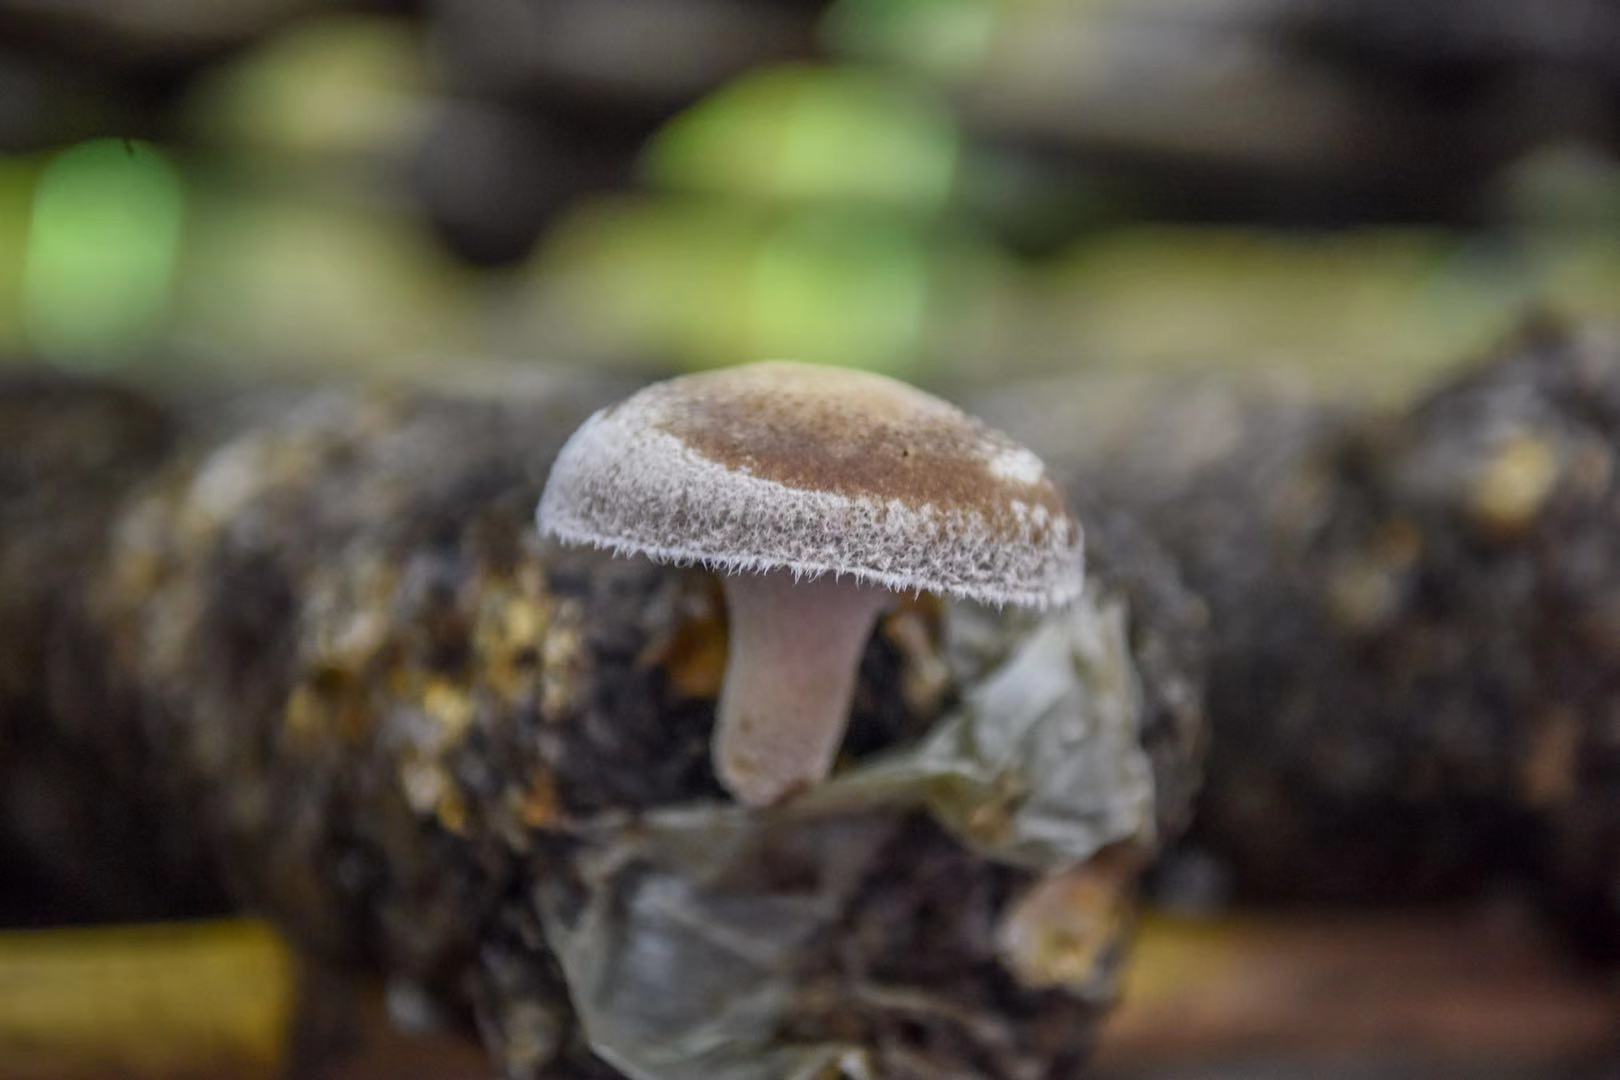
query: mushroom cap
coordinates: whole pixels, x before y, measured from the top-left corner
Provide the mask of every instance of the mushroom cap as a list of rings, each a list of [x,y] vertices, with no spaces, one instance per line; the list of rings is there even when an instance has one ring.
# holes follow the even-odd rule
[[[954,406],[895,380],[852,370],[772,361],[674,379],[653,385],[595,414],[564,444],[537,509],[540,530],[560,540],[732,572],[790,571],[799,576],[844,575],[897,590],[942,593],[986,603],[1045,608],[1077,597],[1083,582],[1081,530],[1037,456]]]

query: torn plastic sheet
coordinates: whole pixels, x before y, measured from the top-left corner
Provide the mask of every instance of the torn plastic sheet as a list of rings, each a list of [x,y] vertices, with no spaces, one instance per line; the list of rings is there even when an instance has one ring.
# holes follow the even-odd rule
[[[846,770],[813,791],[771,812],[708,804],[653,812],[633,824],[587,829],[575,883],[543,883],[538,897],[545,933],[562,966],[584,1032],[598,1055],[636,1080],[802,1080],[878,1076],[863,1047],[833,1044],[789,1044],[780,1038],[806,952],[846,909],[885,842],[909,810],[924,810],[983,857],[1046,873],[1073,865],[1113,842],[1152,840],[1153,793],[1148,761],[1138,742],[1140,697],[1121,603],[1088,599],[1015,628],[1012,616],[965,607],[952,611],[947,652],[966,690],[960,704],[922,741]]]

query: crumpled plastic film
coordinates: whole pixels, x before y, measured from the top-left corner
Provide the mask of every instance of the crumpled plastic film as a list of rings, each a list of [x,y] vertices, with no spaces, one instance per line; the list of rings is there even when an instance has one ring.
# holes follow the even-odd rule
[[[860,1080],[877,1075],[860,1046],[791,1044],[780,1037],[806,950],[846,910],[877,854],[908,811],[922,809],[984,857],[1045,873],[1075,864],[1113,842],[1152,839],[1153,791],[1148,762],[1137,741],[1141,697],[1129,648],[1123,604],[1089,597],[1066,611],[1045,615],[1009,634],[1010,616],[962,606],[951,615],[947,654],[968,690],[925,740],[847,770],[776,811],[756,812],[729,805],[695,805],[654,812],[632,825],[604,823],[585,832],[574,883],[544,882],[537,897],[547,938],[561,963],[580,1022],[595,1052],[635,1080]]]
[[[951,619],[948,652],[957,671],[978,670],[956,710],[940,720],[920,744],[870,762],[801,800],[803,809],[871,801],[922,804],[940,823],[988,858],[1044,872],[1085,860],[1105,845],[1129,839],[1152,843],[1154,791],[1150,764],[1138,741],[1142,699],[1129,644],[1124,604],[1114,599],[1089,600],[1040,619],[1003,656],[985,653],[1008,638],[1004,624],[997,634],[994,621],[1004,617],[973,609],[956,612]]]
[[[570,917],[567,898],[542,886],[541,910],[548,939],[561,962],[579,1018],[595,1053],[636,1080],[764,1080],[848,1077],[857,1080],[871,1076],[858,1047],[778,1045],[774,1035],[791,1002],[794,972],[805,944],[837,916],[895,823],[882,815],[845,816],[772,828],[720,807],[665,813],[642,834],[606,846],[581,861],[589,899]]]

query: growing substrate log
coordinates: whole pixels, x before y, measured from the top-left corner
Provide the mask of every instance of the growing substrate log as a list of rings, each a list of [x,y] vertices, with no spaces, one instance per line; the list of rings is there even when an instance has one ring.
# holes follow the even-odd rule
[[[725,647],[721,608],[706,575],[539,549],[527,521],[550,452],[594,397],[557,387],[501,400],[429,393],[327,394],[199,435],[171,415],[162,468],[84,517],[76,547],[11,532],[7,626],[50,628],[27,639],[53,677],[36,685],[14,664],[6,700],[29,702],[33,730],[91,760],[111,785],[92,805],[150,805],[168,849],[193,853],[320,948],[357,955],[471,1008],[510,1069],[612,1076],[579,1040],[530,886],[562,882],[552,913],[625,873],[598,860],[636,832],[637,816],[719,795],[705,757],[712,698]],[[1593,941],[1612,940],[1616,904],[1613,717],[1617,665],[1614,456],[1620,451],[1620,352],[1610,337],[1533,331],[1408,410],[1368,417],[1292,394],[1217,383],[1077,382],[987,402],[981,411],[1027,438],[1068,474],[1088,526],[1098,593],[1130,597],[1133,662],[1147,696],[1141,742],[1152,762],[1160,837],[1186,820],[1202,744],[1199,656],[1209,618],[1214,743],[1195,841],[1227,862],[1245,895],[1349,899],[1458,895],[1517,878]],[[923,813],[867,821],[856,877],[799,976],[790,1035],[872,1047],[895,1076],[951,1066],[998,1076],[1079,1056],[1096,1009],[1075,997],[1020,987],[996,961],[996,918],[1031,873],[982,856]],[[913,742],[971,691],[942,659],[954,609],[919,603],[888,619],[868,650],[846,765]],[[782,836],[773,870],[750,870],[743,894],[823,877],[835,866],[815,831]],[[870,989],[874,970],[887,981],[945,987],[962,1012]],[[7,520],[26,519],[30,484],[8,483]],[[95,571],[52,586],[51,555]],[[46,454],[27,468],[99,477]],[[44,407],[38,387],[9,394],[10,409]],[[1071,1030],[1059,1044],[1036,1037],[1050,1025]]]
[[[1620,676],[1620,346],[1612,335],[1537,327],[1442,385],[1408,409],[1370,416],[1316,401],[1296,388],[1141,379],[1002,397],[986,411],[1060,464],[1074,488],[1136,511],[1210,608],[1213,633],[1210,680],[1211,758],[1194,840],[1228,864],[1241,894],[1272,899],[1399,900],[1474,892],[1508,880],[1523,883],[1590,944],[1613,945],[1620,925],[1620,755],[1615,722]],[[1067,400],[1061,411],[1029,401]]]
[[[1133,835],[1098,858],[1092,940],[1064,939],[1072,985],[1038,984],[1003,963],[997,931],[1007,910],[1038,875],[1030,862],[986,856],[1012,818],[969,815],[967,839],[913,804],[884,803],[759,825],[705,809],[746,856],[719,879],[685,876],[648,837],[680,830],[655,814],[724,805],[706,749],[726,634],[715,581],[702,572],[542,547],[531,516],[552,453],[588,410],[623,390],[587,382],[514,379],[467,393],[405,389],[228,395],[163,406],[105,387],[39,378],[9,382],[0,398],[30,450],[10,467],[3,492],[7,681],[0,737],[14,774],[46,752],[64,763],[44,802],[60,821],[119,815],[123,872],[103,880],[88,866],[76,878],[85,908],[126,910],[177,898],[204,908],[219,897],[271,914],[308,949],[425,989],[451,1013],[474,1019],[501,1067],[514,1076],[614,1077],[623,1074],[597,1053],[622,1015],[610,999],[588,1033],[574,1010],[637,988],[636,943],[659,947],[658,922],[625,918],[626,966],[582,991],[555,945],[649,896],[649,881],[722,906],[728,927],[796,912],[802,933],[765,984],[782,997],[780,1018],[761,1038],[775,1054],[838,1052],[843,1067],[886,1077],[1043,1075],[1078,1064],[1104,1009],[1140,850],[1185,822],[1201,745],[1203,608],[1180,586],[1170,563],[1118,515],[1094,513],[1091,552],[1095,602],[1131,612],[1128,656],[1093,673],[1109,693],[1139,685],[1138,741],[1157,793]],[[864,659],[845,767],[911,747],[940,720],[966,709],[991,671],[956,665],[946,646],[966,626],[991,653],[1030,637],[1028,623],[921,599],[885,618]],[[10,816],[42,876],[83,861],[69,825],[40,834]]]

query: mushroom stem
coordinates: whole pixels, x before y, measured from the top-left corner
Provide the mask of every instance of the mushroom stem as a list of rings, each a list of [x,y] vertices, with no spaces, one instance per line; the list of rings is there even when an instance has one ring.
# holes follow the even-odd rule
[[[860,659],[877,616],[893,597],[886,589],[825,577],[797,583],[788,571],[726,577],[724,584],[730,618],[727,668],[719,703],[712,757],[721,782],[739,801],[752,806],[769,805],[827,776],[846,726]]]

